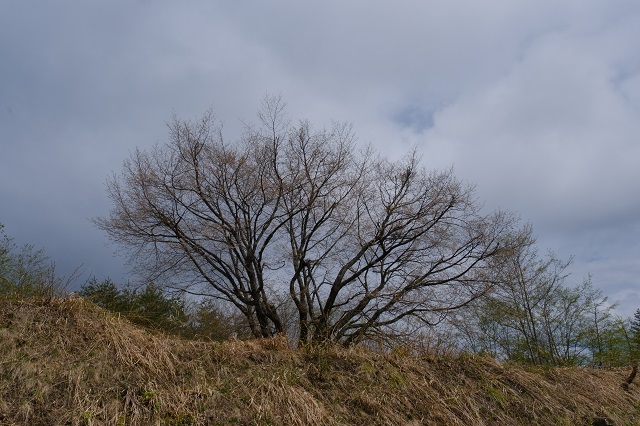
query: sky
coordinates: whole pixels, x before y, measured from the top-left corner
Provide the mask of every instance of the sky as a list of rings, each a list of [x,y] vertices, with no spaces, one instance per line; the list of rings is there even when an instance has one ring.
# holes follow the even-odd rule
[[[579,284],[587,275],[627,316],[640,307],[640,4],[637,0],[539,0],[532,2],[505,0],[395,0],[259,1],[79,0],[0,0],[0,222],[16,242],[43,248],[64,276],[81,267],[80,284],[90,276],[122,282],[133,279],[115,247],[90,219],[109,214],[111,206],[104,187],[107,177],[121,170],[122,162],[137,148],[146,149],[168,140],[166,123],[174,113],[185,119],[196,119],[210,108],[224,125],[225,139],[234,140],[245,121],[252,121],[264,94],[280,94],[286,100],[289,114],[322,127],[334,121],[352,122],[360,144],[370,144],[386,157],[398,158],[416,147],[427,169],[453,169],[458,178],[476,185],[478,197],[488,209],[513,210],[533,226],[541,252],[552,251],[561,259],[574,258],[567,284]]]

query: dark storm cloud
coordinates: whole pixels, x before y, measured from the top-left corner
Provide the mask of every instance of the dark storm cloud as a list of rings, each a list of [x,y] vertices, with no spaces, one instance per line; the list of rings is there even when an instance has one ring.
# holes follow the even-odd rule
[[[564,257],[575,254],[575,282],[592,271],[595,284],[614,297],[625,297],[627,313],[640,299],[640,285],[633,280],[638,274],[640,195],[638,191],[640,150],[640,55],[636,47],[640,34],[640,5],[635,1],[543,1],[527,4],[504,0],[447,2],[409,1],[376,4],[366,1],[306,3],[291,0],[232,2],[115,1],[99,3],[71,1],[40,2],[12,1],[0,3],[0,220],[18,240],[44,246],[66,274],[82,262],[87,273],[126,279],[122,263],[88,219],[109,213],[103,182],[137,146],[144,148],[167,139],[164,123],[173,112],[191,119],[213,106],[230,140],[240,131],[242,118],[251,120],[260,97],[267,92],[283,94],[293,117],[309,118],[320,127],[333,119],[353,121],[360,140],[378,147],[385,155],[400,156],[416,145],[429,167],[447,168],[453,165],[458,176],[476,184],[488,207],[515,210],[534,225],[543,249],[551,248]]]

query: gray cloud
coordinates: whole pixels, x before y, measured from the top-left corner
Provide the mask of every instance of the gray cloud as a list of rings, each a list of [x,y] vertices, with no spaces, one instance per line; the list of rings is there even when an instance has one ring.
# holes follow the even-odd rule
[[[230,139],[239,133],[242,119],[251,119],[263,93],[280,93],[287,99],[292,117],[306,117],[321,126],[333,119],[352,121],[362,143],[371,143],[388,156],[399,156],[417,145],[428,167],[447,168],[454,164],[457,175],[476,184],[488,207],[515,210],[535,226],[541,245],[563,256],[575,255],[574,274],[577,280],[592,271],[595,285],[624,300],[627,313],[640,302],[640,286],[636,283],[640,209],[639,193],[640,57],[636,45],[640,35],[640,6],[635,0],[538,2],[526,4],[504,0],[447,2],[407,1],[375,5],[364,0],[307,4],[291,0],[274,2],[176,2],[119,1],[97,4],[62,1],[40,3],[37,8],[24,2],[0,3],[0,219],[18,240],[44,246],[65,273],[83,262],[87,273],[126,279],[122,263],[87,219],[109,213],[103,182],[137,146],[146,147],[166,139],[165,122],[173,111],[184,117],[195,117],[213,106]]]

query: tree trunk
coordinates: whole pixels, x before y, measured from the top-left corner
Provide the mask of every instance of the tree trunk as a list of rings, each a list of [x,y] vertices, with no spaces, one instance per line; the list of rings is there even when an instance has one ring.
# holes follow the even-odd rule
[[[632,370],[630,374],[622,385],[623,389],[627,391],[629,390],[629,385],[632,383],[636,376],[638,371],[638,363],[637,363],[632,366]]]

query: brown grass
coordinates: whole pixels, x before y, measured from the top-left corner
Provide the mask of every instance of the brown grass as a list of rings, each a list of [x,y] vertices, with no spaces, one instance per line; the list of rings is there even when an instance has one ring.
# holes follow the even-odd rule
[[[627,393],[620,386],[629,371],[567,368],[524,368],[477,356],[411,356],[400,350],[386,354],[356,348],[346,349],[324,345],[291,350],[284,339],[256,341],[229,341],[221,344],[189,341],[149,333],[81,299],[55,300],[45,302],[25,301],[0,301],[0,424],[15,425],[422,425],[586,425],[596,417],[606,417],[615,425],[640,425],[640,390],[634,382]]]

